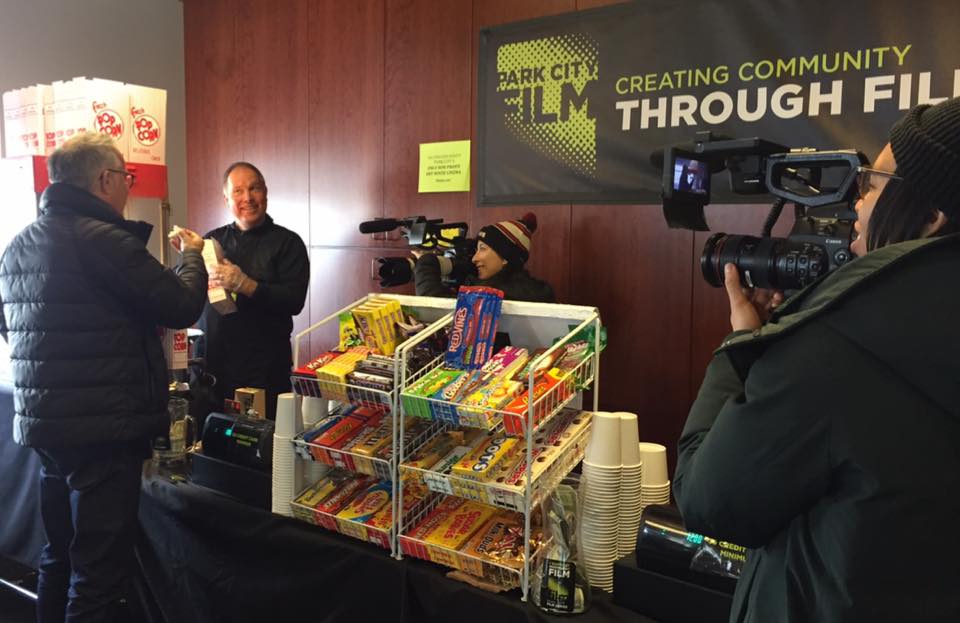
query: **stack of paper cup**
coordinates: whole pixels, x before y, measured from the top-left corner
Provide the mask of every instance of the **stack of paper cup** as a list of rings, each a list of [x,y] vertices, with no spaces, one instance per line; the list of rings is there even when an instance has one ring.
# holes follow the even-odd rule
[[[298,472],[299,461],[294,450],[292,441],[298,430],[297,396],[292,393],[279,394],[277,401],[275,433],[274,438],[272,482],[272,512],[292,517],[290,505],[295,496],[298,483],[302,478]]]
[[[587,576],[592,585],[607,591],[613,591],[613,563],[618,559],[618,532],[621,473],[621,422],[618,414],[599,412],[593,415],[591,437],[585,450],[581,483],[581,498],[582,512],[580,526],[581,549],[583,553]]]
[[[670,484],[667,464],[666,449],[663,445],[652,443],[639,443],[639,450],[643,466],[641,488],[641,503],[643,507],[656,504],[670,504]]]
[[[618,532],[618,556],[622,557],[634,551],[642,512],[642,503],[641,492],[643,465],[639,449],[638,419],[636,414],[622,412],[617,414],[620,418],[621,430],[621,481]]]

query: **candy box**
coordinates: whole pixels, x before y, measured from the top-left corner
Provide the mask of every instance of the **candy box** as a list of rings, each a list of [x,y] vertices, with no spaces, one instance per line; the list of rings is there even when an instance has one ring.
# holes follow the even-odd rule
[[[483,482],[496,472],[497,466],[502,462],[506,462],[519,448],[521,444],[518,439],[501,435],[494,435],[488,437],[468,455],[462,459],[451,468],[451,473],[458,477],[477,482]]]
[[[450,512],[431,530],[423,538],[429,545],[428,549],[430,560],[456,568],[460,568],[458,561],[459,558],[453,550],[457,550],[491,517],[497,512],[494,507],[476,502],[468,501],[458,508]]]
[[[430,561],[428,546],[424,543],[420,542],[442,522],[451,513],[463,506],[467,501],[453,496],[449,496],[442,499],[435,508],[430,511],[418,524],[405,535],[401,534],[399,538],[400,546],[404,554]]]
[[[390,482],[381,482],[373,483],[369,488],[353,497],[336,515],[337,528],[340,532],[366,541],[368,532],[365,524],[383,509],[391,506],[392,491]]]

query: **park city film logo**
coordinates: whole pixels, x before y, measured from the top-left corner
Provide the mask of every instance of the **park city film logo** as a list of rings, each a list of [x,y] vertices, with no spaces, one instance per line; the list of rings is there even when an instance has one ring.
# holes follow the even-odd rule
[[[498,93],[503,97],[505,127],[519,140],[545,156],[583,175],[595,178],[597,168],[595,115],[590,112],[588,86],[598,78],[598,46],[596,41],[584,34],[574,33],[502,45],[497,52]]]

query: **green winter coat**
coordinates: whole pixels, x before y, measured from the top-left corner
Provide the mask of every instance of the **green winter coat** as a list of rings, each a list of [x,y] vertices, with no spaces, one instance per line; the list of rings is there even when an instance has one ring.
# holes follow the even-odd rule
[[[674,491],[688,529],[753,548],[737,587],[731,622],[853,622],[960,621],[960,236],[949,236],[886,246],[848,264],[785,302],[762,330],[732,333],[716,352],[681,436]]]

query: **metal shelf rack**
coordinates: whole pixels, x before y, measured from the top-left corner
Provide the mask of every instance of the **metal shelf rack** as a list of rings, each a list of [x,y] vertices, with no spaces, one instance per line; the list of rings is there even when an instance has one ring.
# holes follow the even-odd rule
[[[400,424],[398,398],[401,379],[401,367],[410,364],[405,348],[421,341],[408,340],[398,346],[392,356],[394,365],[393,390],[385,391],[356,385],[309,378],[293,375],[291,380],[295,393],[321,399],[322,411],[321,422],[337,414],[329,415],[331,406],[347,404],[380,408],[386,411],[385,417],[390,419],[390,446],[384,456],[370,456],[347,449],[330,447],[297,439],[293,441],[300,457],[308,456],[315,462],[371,476],[390,482],[391,494],[392,523],[388,531],[361,522],[349,520],[295,503],[296,497],[310,484],[301,476],[295,487],[295,496],[290,501],[294,516],[314,524],[358,539],[375,543],[397,556],[398,481],[397,474],[398,440]],[[339,316],[376,298],[397,300],[402,307],[416,312],[427,327],[420,332],[430,335],[449,323],[455,303],[453,299],[421,297],[379,293],[371,293],[322,319],[297,334],[294,339],[294,369],[331,346]],[[420,370],[409,375],[414,379],[433,366],[432,362]],[[418,443],[419,439],[411,438],[410,443]],[[404,367],[404,376],[409,371]]]
[[[399,546],[396,556],[409,555],[435,561],[510,587],[519,587],[525,602],[528,596],[532,571],[536,561],[531,529],[531,516],[538,505],[581,460],[590,433],[591,413],[581,412],[582,391],[592,387],[592,411],[599,409],[599,354],[601,350],[601,323],[599,311],[592,307],[503,301],[498,331],[509,332],[512,344],[534,348],[553,343],[546,351],[535,358],[525,381],[527,400],[525,413],[520,414],[488,409],[466,408],[460,404],[422,398],[443,408],[430,411],[446,415],[432,423],[433,435],[422,435],[412,443],[405,443],[404,432],[406,417],[399,418],[398,438],[400,458],[397,499],[402,508],[405,478],[416,478],[437,494],[414,512],[400,513],[397,523]],[[441,501],[444,493],[523,513],[524,520],[524,553],[522,566],[513,567],[478,558],[412,537],[409,532]],[[506,434],[508,429],[523,440],[526,454],[523,466],[537,465],[534,470],[526,470],[518,485],[511,486],[496,482],[478,482],[403,464],[437,434],[454,428],[458,424]],[[589,327],[593,328],[593,353],[561,377],[560,382],[542,395],[535,395],[534,371]],[[548,447],[537,444],[537,437],[559,418],[580,417],[570,436]],[[418,379],[405,375],[405,365],[398,367],[401,394]],[[406,349],[431,336],[427,330],[409,339]],[[452,318],[431,325],[429,331],[438,331],[451,323]],[[505,429],[505,417],[515,418]],[[398,400],[401,411],[406,407],[405,400]],[[442,358],[437,358],[434,368],[442,365]]]

